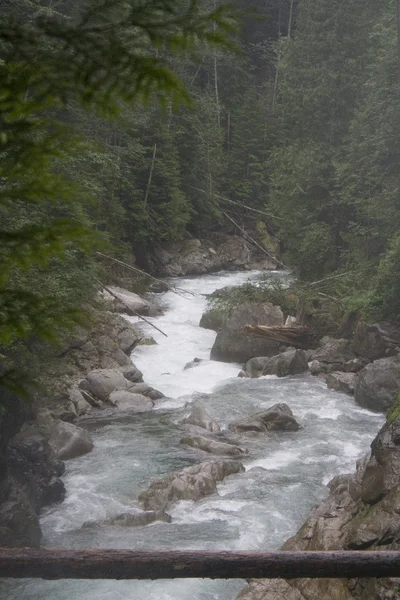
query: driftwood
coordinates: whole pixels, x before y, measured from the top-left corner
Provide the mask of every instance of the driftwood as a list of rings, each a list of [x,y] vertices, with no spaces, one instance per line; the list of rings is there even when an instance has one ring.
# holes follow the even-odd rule
[[[196,551],[142,551],[99,549],[81,550],[47,549],[14,549],[0,548],[0,578],[86,579],[155,579],[200,578],[223,579],[278,578],[345,578],[400,577],[400,552],[339,551],[335,552],[222,552]]]
[[[266,337],[272,340],[291,346],[304,349],[308,349],[315,341],[317,336],[312,329],[306,326],[271,326],[249,325],[245,327],[245,331],[247,334],[261,337]]]

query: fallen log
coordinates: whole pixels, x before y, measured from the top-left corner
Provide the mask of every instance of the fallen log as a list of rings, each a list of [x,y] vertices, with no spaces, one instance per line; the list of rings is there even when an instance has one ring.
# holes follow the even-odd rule
[[[277,578],[341,578],[400,577],[400,552],[352,551],[322,552],[222,552],[196,551],[144,551],[97,549],[75,550],[53,549],[16,549],[0,548],[0,578],[86,579],[155,579],[200,578],[222,579]]]
[[[318,338],[313,330],[306,326],[273,326],[249,325],[245,327],[245,333],[256,336],[262,337],[266,337],[272,340],[277,341],[283,344],[298,348],[307,349],[315,343]]]

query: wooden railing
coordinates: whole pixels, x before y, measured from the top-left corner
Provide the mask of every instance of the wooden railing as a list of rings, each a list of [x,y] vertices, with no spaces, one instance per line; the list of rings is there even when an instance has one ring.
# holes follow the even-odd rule
[[[70,550],[58,549],[16,549],[0,548],[0,578],[86,579],[156,579],[201,578],[221,579],[278,578],[337,578],[400,577],[400,552],[347,551],[329,552],[220,552],[194,551],[143,551],[100,549]]]

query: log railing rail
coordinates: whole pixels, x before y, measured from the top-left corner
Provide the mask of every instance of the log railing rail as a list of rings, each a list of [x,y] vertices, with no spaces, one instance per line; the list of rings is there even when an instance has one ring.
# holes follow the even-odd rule
[[[84,579],[165,579],[188,578],[234,579],[265,578],[269,579],[280,578],[290,579],[297,578],[343,578],[400,577],[400,552],[348,551],[324,552],[220,552],[198,551],[142,551],[103,549],[70,550],[58,549],[16,549],[0,548],[0,578]]]

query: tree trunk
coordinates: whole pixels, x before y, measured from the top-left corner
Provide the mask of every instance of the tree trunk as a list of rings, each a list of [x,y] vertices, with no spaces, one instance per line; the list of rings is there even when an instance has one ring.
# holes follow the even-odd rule
[[[281,578],[347,578],[400,577],[400,552],[339,551],[335,552],[227,552],[192,551],[143,551],[100,549],[81,550],[47,549],[14,549],[0,548],[0,578],[90,579],[148,579],[205,578],[220,579]]]
[[[291,39],[291,35],[293,16],[293,10],[294,0],[290,0],[289,21],[288,19],[288,31],[287,35],[289,39]],[[399,1],[400,3],[400,0],[398,0]]]
[[[144,206],[146,207],[147,205],[150,188],[153,174],[156,156],[157,146],[155,142],[154,146],[152,160],[150,172],[144,200]]]

